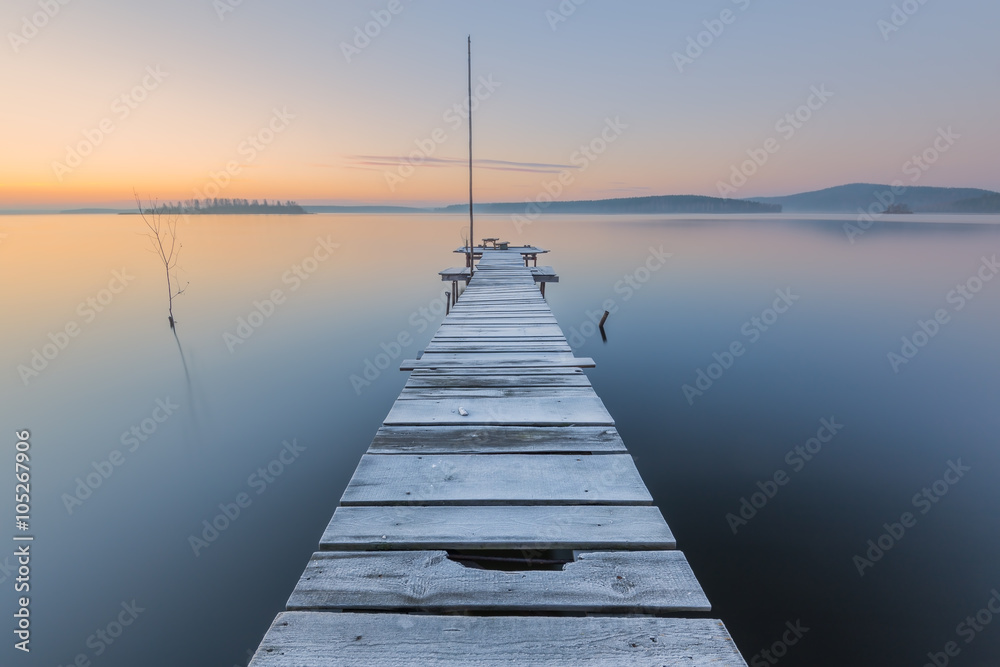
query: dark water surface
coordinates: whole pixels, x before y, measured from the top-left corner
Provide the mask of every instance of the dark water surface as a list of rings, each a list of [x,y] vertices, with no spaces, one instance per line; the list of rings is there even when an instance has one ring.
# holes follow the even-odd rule
[[[579,355],[596,358],[590,376],[700,581],[749,663],[763,649],[782,665],[924,665],[953,641],[951,665],[1000,665],[1000,619],[985,611],[1000,585],[1000,458],[997,447],[1000,352],[1000,282],[984,262],[1000,252],[997,218],[910,216],[849,241],[834,217],[541,217],[518,234],[508,217],[481,216],[476,234],[543,246],[562,281],[547,288],[548,301]],[[3,315],[1,402],[8,471],[13,466],[14,430],[31,429],[32,653],[14,651],[12,635],[0,651],[2,664],[69,665],[82,653],[93,665],[241,665],[282,608],[364,450],[406,379],[397,362],[423,348],[441,319],[439,270],[456,265],[465,222],[460,216],[314,216],[304,218],[219,216],[182,221],[181,277],[188,291],[175,300],[178,339],[167,328],[164,277],[133,216],[0,217],[0,305]],[[12,546],[0,550],[3,614],[15,606]],[[351,381],[382,353],[395,358],[369,385]],[[887,356],[922,329],[930,330],[894,369]],[[0,508],[13,536],[13,478],[7,476]],[[610,306],[606,344],[588,322]],[[52,357],[37,375],[26,374],[35,349]],[[391,344],[403,332],[415,341],[399,351]],[[240,317],[260,326],[238,329]]]

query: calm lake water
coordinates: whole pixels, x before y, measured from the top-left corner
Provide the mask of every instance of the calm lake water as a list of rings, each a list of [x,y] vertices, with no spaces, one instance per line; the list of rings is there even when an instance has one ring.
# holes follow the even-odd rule
[[[1000,620],[984,610],[1000,586],[1000,409],[1000,283],[984,260],[1000,253],[1000,218],[908,216],[873,228],[850,244],[837,217],[542,217],[518,233],[507,216],[479,216],[476,236],[495,236],[552,249],[544,259],[562,278],[546,292],[556,316],[580,354],[598,361],[588,373],[706,592],[748,661],[766,649],[784,665],[924,665],[954,641],[952,665],[1000,665]],[[312,216],[305,217],[205,216],[181,223],[180,278],[190,286],[175,301],[178,338],[167,327],[164,279],[135,216],[0,216],[0,312],[4,313],[0,399],[7,466],[12,465],[15,430],[30,429],[32,460],[32,653],[23,657],[8,640],[0,650],[3,664],[69,665],[82,653],[94,666],[243,665],[293,588],[358,461],[407,378],[394,362],[366,387],[351,383],[403,331],[415,340],[400,356],[413,357],[428,342],[441,318],[439,270],[456,265],[466,221],[460,216]],[[0,551],[4,614],[15,608],[9,547]],[[587,321],[612,305],[605,343]],[[234,516],[221,532],[203,534],[221,507]],[[0,516],[14,521],[10,478],[0,499]],[[794,645],[781,645],[788,624],[808,629]],[[645,269],[649,256],[673,253],[659,271]]]

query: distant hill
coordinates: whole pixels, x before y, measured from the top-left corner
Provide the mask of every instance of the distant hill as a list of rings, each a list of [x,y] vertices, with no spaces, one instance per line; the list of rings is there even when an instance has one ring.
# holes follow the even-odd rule
[[[475,205],[474,210],[485,213],[516,214],[525,215],[529,208],[533,212],[536,205],[545,214],[614,214],[679,213],[684,214],[703,213],[777,213],[782,211],[781,205],[747,200],[729,199],[691,195],[668,195],[661,196],[556,202],[532,205],[523,202],[503,203],[487,203]],[[446,212],[459,212],[468,208],[468,204],[457,204],[441,209]]]
[[[320,205],[318,206],[304,206],[303,209],[310,213],[421,213],[428,213],[434,210],[430,208],[423,208],[399,206],[379,206],[375,205],[361,206]]]
[[[1000,213],[1000,194],[996,193],[988,193],[988,194],[978,197],[956,201],[939,209],[930,209],[934,212],[979,214],[996,214]]]
[[[836,213],[856,213],[860,208],[865,210],[879,201],[877,197],[878,193],[891,193],[891,186],[875,184],[850,184],[821,190],[780,197],[756,198],[758,202],[781,205],[787,213],[809,212]],[[907,187],[901,195],[895,197],[893,203],[907,206],[915,213],[938,212],[974,212],[971,210],[954,210],[953,205],[966,200],[977,200],[997,194],[987,190],[967,188]],[[965,206],[974,207],[978,205],[970,203]],[[981,205],[989,205],[988,200]]]

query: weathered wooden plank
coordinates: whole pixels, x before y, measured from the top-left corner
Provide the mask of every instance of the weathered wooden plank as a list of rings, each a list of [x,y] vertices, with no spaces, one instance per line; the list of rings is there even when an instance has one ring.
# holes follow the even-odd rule
[[[337,507],[321,539],[320,550],[527,549],[623,550],[655,550],[676,548],[676,542],[659,509],[654,506],[616,506],[594,505],[570,506],[400,506]]]
[[[611,454],[600,456],[553,454],[477,454],[431,455],[399,454],[394,455],[366,454],[362,458],[341,499],[342,506],[418,503],[425,505],[572,505],[593,504],[616,505],[651,505],[652,500],[629,454]]]
[[[477,321],[455,319],[442,323],[434,336],[474,335],[508,337],[517,336],[541,336],[564,337],[562,330],[556,323],[540,321],[536,318],[526,322],[512,321],[505,319],[498,322],[475,320]]]
[[[462,314],[466,312],[489,313],[507,313],[514,312],[530,314],[547,314],[551,312],[543,298],[527,300],[522,299],[514,300],[488,299],[469,299],[463,296],[451,310],[457,314]]]
[[[404,388],[455,388],[464,387],[469,389],[480,388],[557,387],[591,387],[590,382],[584,374],[550,373],[539,373],[511,375],[509,370],[501,374],[471,373],[425,373],[411,375]]]
[[[291,611],[278,614],[251,661],[250,667],[417,667],[425,665],[479,667],[591,667],[661,667],[665,665],[746,667],[721,620],[642,617],[448,616],[413,614],[376,614]]]
[[[430,342],[423,351],[427,353],[433,353],[448,354],[452,353],[473,354],[493,354],[514,352],[528,354],[541,354],[565,352],[572,352],[572,349],[567,342],[534,342],[525,340],[516,342],[482,341],[448,341]]]
[[[451,312],[447,317],[455,316],[454,321],[462,317],[473,318],[515,317],[521,319],[534,317],[539,318],[549,318],[553,317],[547,304],[535,307],[518,304],[488,306],[479,304],[463,304],[461,298],[457,305],[451,308]]]
[[[484,340],[477,336],[467,336],[463,338],[433,338],[423,351],[428,352],[434,351],[430,348],[442,348],[457,347],[474,352],[490,353],[495,352],[508,352],[515,351],[522,347],[536,347],[553,348],[552,352],[573,352],[565,338],[553,338],[535,339],[528,336],[523,336],[516,338],[505,338],[490,340]]]
[[[519,292],[514,292],[510,290],[498,290],[493,293],[486,293],[476,290],[468,290],[461,295],[460,302],[469,303],[493,304],[494,303],[521,303],[533,305],[546,305],[544,298],[538,289],[529,289]]]
[[[538,303],[544,303],[544,299],[541,295],[538,287],[529,281],[516,286],[503,284],[493,288],[474,287],[466,290],[461,294],[460,299],[475,300],[519,300],[532,301]]]
[[[479,325],[460,325],[450,323],[441,325],[434,338],[444,337],[465,336],[500,337],[511,337],[530,336],[535,337],[548,336],[564,338],[562,330],[557,325],[513,326],[496,326],[490,327]]]
[[[519,309],[510,309],[494,308],[488,310],[484,309],[467,307],[460,309],[456,306],[447,317],[451,320],[463,318],[497,318],[512,317],[535,318],[548,318],[555,319],[550,310],[545,303],[545,309],[540,308],[530,311],[523,311]],[[459,305],[463,301],[459,298]],[[451,318],[453,313],[456,318]]]
[[[518,303],[489,305],[485,304],[469,304],[460,299],[450,312],[458,316],[468,313],[479,317],[509,314],[514,314],[520,317],[533,315],[548,316],[551,312],[547,304],[540,304],[536,306]]]
[[[614,421],[595,392],[592,397],[552,398],[548,397],[491,399],[485,398],[397,400],[382,424],[389,425],[482,425],[486,424],[536,426],[557,425],[614,425]]]
[[[506,339],[523,337],[536,338],[549,338],[566,339],[563,333],[557,326],[544,324],[533,325],[493,326],[448,324],[441,326],[433,338],[473,337],[494,338]]]
[[[467,300],[490,301],[522,301],[536,303],[544,303],[544,299],[540,294],[538,289],[527,288],[519,290],[509,289],[483,290],[474,288],[467,290],[463,293],[462,298]]]
[[[470,314],[474,313],[481,316],[495,314],[500,315],[511,314],[547,316],[551,313],[547,303],[543,300],[529,302],[523,301],[496,301],[492,300],[486,301],[468,300],[463,297],[459,299],[458,304],[452,308],[452,312],[458,315]]]
[[[485,336],[466,333],[443,337],[434,336],[428,345],[477,345],[484,348],[501,350],[507,347],[513,347],[526,344],[559,345],[567,345],[567,339],[562,336],[533,336],[529,335],[515,336]]]
[[[471,348],[480,348],[484,351],[508,351],[526,346],[543,346],[563,348],[568,348],[568,341],[563,337],[538,338],[529,336],[488,338],[468,335],[442,338],[436,337],[431,340],[424,351],[430,351],[431,346],[440,347],[459,346]],[[561,352],[569,350],[557,349]]]
[[[525,343],[552,344],[565,344],[568,340],[563,336],[541,336],[523,335],[519,336],[483,335],[458,332],[448,336],[435,336],[429,343],[433,345],[466,344],[476,344],[485,346],[495,343],[494,350],[498,347],[509,347]]]
[[[502,452],[507,453],[569,453],[592,452],[625,452],[625,447],[616,429],[603,427],[448,427],[392,427],[382,426],[367,451],[374,454],[446,454]]]
[[[527,387],[523,386],[501,387],[484,387],[480,386],[460,387],[415,387],[408,384],[401,392],[396,400],[431,399],[443,399],[460,400],[468,398],[552,398],[593,397],[597,396],[592,387],[588,385],[560,387]]]
[[[468,298],[468,293],[461,295],[452,311],[460,314],[482,309],[485,314],[495,310],[501,313],[509,313],[515,305],[519,308],[523,307],[532,310],[528,314],[546,314],[551,312],[548,304],[537,288],[533,288],[538,294],[538,299],[531,299],[531,304],[524,299],[519,299],[513,302],[509,302],[501,300],[489,300]]]
[[[462,293],[460,300],[471,301],[524,301],[538,304],[546,302],[535,285],[526,285],[522,287],[517,288],[509,287],[503,287],[490,290],[478,288],[471,288]]]
[[[542,375],[585,375],[581,367],[575,366],[518,366],[512,369],[506,369],[502,367],[488,367],[477,368],[471,366],[467,367],[456,365],[456,366],[436,368],[436,367],[414,369],[410,377],[415,377],[451,375],[514,375],[519,376]]]
[[[556,325],[557,323],[553,316],[544,316],[534,317],[516,314],[512,314],[506,317],[493,315],[459,315],[452,319],[446,319],[444,324],[464,326],[482,326],[486,327],[495,326],[502,327]],[[446,317],[451,318],[451,314]]]
[[[519,285],[506,285],[488,286],[480,284],[472,285],[463,293],[476,296],[499,297],[524,296],[534,296],[538,292],[537,288],[533,290],[531,285],[524,281],[525,276],[522,268],[520,273],[516,276],[519,280]],[[534,274],[529,270],[528,275],[533,276]]]
[[[549,362],[561,362],[573,359],[573,352],[557,352],[528,355],[516,352],[491,353],[487,352],[461,353],[449,353],[425,352],[420,359],[428,358],[438,361],[456,360],[465,361],[475,360],[481,358],[491,362],[495,361],[500,358],[517,363],[528,363],[534,364]]]
[[[430,353],[419,359],[405,359],[399,369],[403,371],[410,371],[418,369],[437,368],[474,367],[489,367],[510,369],[517,368],[519,373],[521,367],[537,367],[541,366],[560,367],[591,368],[596,365],[593,359],[587,357],[559,356],[559,352],[543,356],[534,354],[530,355],[520,355],[499,353],[488,355],[454,355],[435,353]]]
[[[507,323],[494,321],[474,322],[467,324],[452,323],[445,329],[440,329],[431,340],[437,340],[455,338],[494,338],[506,340],[515,340],[521,338],[536,338],[566,340],[565,336],[557,327],[554,331],[548,327],[555,327],[550,323],[539,323],[517,319]],[[514,333],[509,332],[510,329],[523,329],[526,331]],[[488,330],[494,329],[495,333]],[[537,330],[536,334],[533,330]]]
[[[509,310],[514,309],[536,311],[550,311],[548,305],[539,292],[537,297],[477,297],[464,294],[459,299],[455,309],[460,312],[467,309],[485,310],[496,309]]]
[[[544,308],[540,308],[530,311],[526,311],[496,308],[488,310],[477,308],[466,308],[460,309],[456,306],[445,319],[452,321],[463,318],[507,318],[514,317],[544,319],[555,319],[546,303]],[[458,302],[461,304],[461,297]]]
[[[484,326],[518,326],[523,324],[530,325],[558,325],[554,316],[542,314],[537,315],[515,312],[506,314],[490,313],[460,313],[454,313],[454,318],[450,313],[442,323],[448,325],[461,324],[465,326],[475,325]]]
[[[568,340],[561,334],[548,335],[543,333],[538,335],[527,333],[507,335],[501,333],[489,334],[463,330],[457,330],[443,334],[435,335],[430,343],[454,343],[458,342],[485,343],[494,342],[508,345],[523,342],[564,343]]]
[[[495,319],[500,320],[523,319],[531,321],[542,321],[557,324],[555,317],[548,311],[541,310],[532,312],[498,310],[489,312],[476,309],[467,309],[463,310],[454,310],[446,316],[444,322],[469,321]]]
[[[437,333],[449,333],[459,328],[472,330],[477,329],[487,329],[491,327],[500,328],[508,330],[522,328],[521,325],[507,323],[508,318],[501,318],[503,323],[493,325],[467,321],[459,321],[461,318],[450,319],[452,315],[448,315],[448,319],[443,320],[438,328]],[[553,335],[560,335],[562,331],[558,324],[550,323],[536,323],[529,324],[528,326],[532,331],[546,329],[546,333]],[[540,318],[532,316],[531,319],[536,320]],[[514,331],[513,333],[519,335],[521,332]]]
[[[530,287],[521,292],[515,292],[505,289],[500,289],[491,293],[487,293],[475,289],[465,290],[458,301],[467,303],[471,301],[478,301],[483,303],[502,302],[522,302],[545,307],[546,303],[542,296],[539,289]]]
[[[289,610],[416,610],[432,612],[463,611],[557,611],[632,614],[657,614],[677,612],[709,612],[712,608],[682,552],[674,551],[579,552],[577,559],[558,570],[501,571],[471,568],[449,559],[446,551],[399,551],[395,552],[315,552],[285,606]]]
[[[462,315],[452,319],[447,319],[442,325],[452,326],[473,327],[479,326],[486,327],[553,326],[557,325],[555,318],[550,316],[534,317],[519,315],[512,315],[508,317],[488,316],[468,316]]]

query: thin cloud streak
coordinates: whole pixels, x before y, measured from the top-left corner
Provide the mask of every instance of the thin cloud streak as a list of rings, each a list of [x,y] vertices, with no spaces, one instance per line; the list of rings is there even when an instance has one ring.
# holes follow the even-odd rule
[[[390,168],[411,165],[415,167],[424,166],[433,168],[452,167],[464,167],[468,165],[468,160],[463,158],[445,158],[425,157],[419,162],[396,156],[360,155],[347,156],[349,163],[347,168],[365,169]],[[522,162],[487,159],[473,159],[473,166],[480,169],[534,173],[557,173],[563,170],[580,168],[578,166],[553,163]]]

